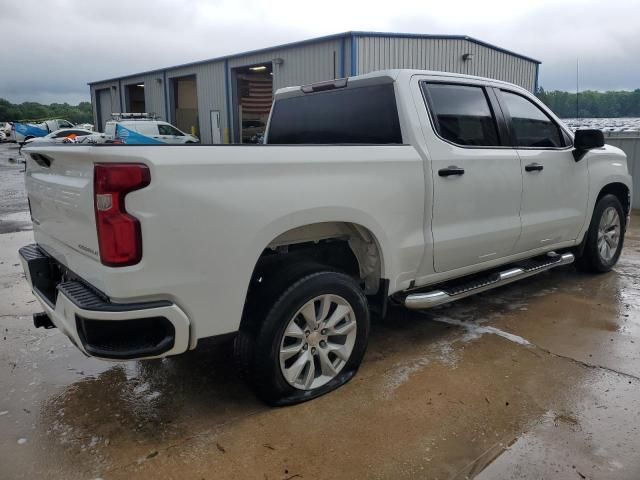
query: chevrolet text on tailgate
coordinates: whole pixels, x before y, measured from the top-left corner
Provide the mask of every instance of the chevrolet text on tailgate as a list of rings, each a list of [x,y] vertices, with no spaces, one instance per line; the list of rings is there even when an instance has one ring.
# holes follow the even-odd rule
[[[201,338],[233,336],[239,369],[262,399],[273,405],[295,404],[332,391],[354,377],[366,350],[371,314],[384,315],[389,300],[415,310],[433,307],[573,262],[584,271],[607,272],[618,262],[629,215],[631,182],[624,153],[605,144],[601,131],[579,129],[574,136],[543,104],[522,88],[495,80],[436,72],[393,70],[277,91],[264,146],[34,146],[27,149],[26,179],[36,243],[19,249],[24,271],[45,312],[33,316],[36,326],[57,327],[84,353],[104,359],[145,359],[179,354],[196,347]]]

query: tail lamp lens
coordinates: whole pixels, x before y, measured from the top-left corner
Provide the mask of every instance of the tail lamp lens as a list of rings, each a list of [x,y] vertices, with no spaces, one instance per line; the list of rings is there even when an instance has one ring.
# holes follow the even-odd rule
[[[138,263],[142,257],[142,240],[140,224],[136,218],[126,212],[125,203],[125,196],[130,192],[146,187],[150,182],[150,173],[148,167],[142,164],[110,163],[108,164],[96,164],[94,168],[94,200],[96,223],[101,261],[104,265],[115,267],[127,266]]]

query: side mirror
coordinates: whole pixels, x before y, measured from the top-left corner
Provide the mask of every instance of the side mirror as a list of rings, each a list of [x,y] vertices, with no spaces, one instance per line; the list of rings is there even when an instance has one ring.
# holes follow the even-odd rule
[[[591,129],[584,129],[575,131],[574,144],[574,148],[573,155],[576,162],[581,160],[587,152],[592,149],[604,147],[605,144],[603,132],[601,130]]]

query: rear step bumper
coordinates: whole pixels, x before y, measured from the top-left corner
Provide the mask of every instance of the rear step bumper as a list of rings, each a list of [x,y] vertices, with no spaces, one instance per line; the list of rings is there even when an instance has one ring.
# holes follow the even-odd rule
[[[426,309],[454,301],[478,293],[517,281],[556,267],[573,263],[574,255],[570,253],[562,254],[549,254],[542,260],[533,259],[522,263],[515,267],[467,282],[431,291],[412,293],[405,297],[404,304],[408,309]]]
[[[170,301],[159,301],[128,303],[115,303],[80,279],[67,280],[72,276],[65,268],[36,244],[23,247],[19,251],[20,257],[25,274],[34,294],[43,306],[44,312],[52,324],[66,334],[76,346],[89,356],[114,360],[162,357],[182,353],[188,349],[190,322],[182,310]],[[50,328],[42,322],[38,322],[43,326]]]

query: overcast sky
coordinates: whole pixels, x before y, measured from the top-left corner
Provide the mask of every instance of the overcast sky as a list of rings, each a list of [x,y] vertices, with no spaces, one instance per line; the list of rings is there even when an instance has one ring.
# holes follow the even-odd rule
[[[30,100],[46,103],[66,101],[72,103],[90,99],[87,82],[349,30],[360,30],[439,34],[464,34],[540,60],[540,84],[546,89],[576,90],[576,58],[580,65],[580,89],[640,89],[640,11],[638,0],[580,0],[483,0],[434,1],[416,0],[373,1],[323,0],[220,1],[216,0],[110,0],[106,1],[50,0],[0,0],[0,96],[15,102]]]

